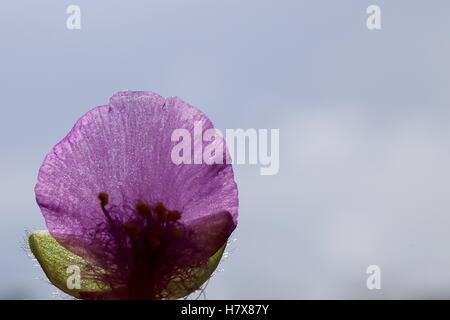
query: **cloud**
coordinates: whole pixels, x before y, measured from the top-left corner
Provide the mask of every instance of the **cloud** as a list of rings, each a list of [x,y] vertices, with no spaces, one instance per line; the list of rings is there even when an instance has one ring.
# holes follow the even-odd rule
[[[437,120],[444,116],[438,109],[424,113],[406,111],[403,116],[394,118],[387,110],[373,110],[360,106],[337,105],[332,107],[300,108],[298,112],[286,119],[280,134],[282,147],[280,175],[272,177],[260,177],[254,169],[236,167],[241,195],[241,217],[236,248],[229,264],[225,262],[225,275],[219,275],[216,285],[211,284],[208,293],[215,297],[223,296],[224,288],[228,288],[229,297],[250,298],[420,298],[449,296],[442,289],[450,287],[450,277],[446,276],[450,268],[450,256],[448,252],[450,217],[450,150],[448,146],[450,135],[444,121]],[[366,268],[373,264],[380,265],[382,273],[382,291],[366,290]],[[379,113],[380,119],[374,119],[374,113]]]

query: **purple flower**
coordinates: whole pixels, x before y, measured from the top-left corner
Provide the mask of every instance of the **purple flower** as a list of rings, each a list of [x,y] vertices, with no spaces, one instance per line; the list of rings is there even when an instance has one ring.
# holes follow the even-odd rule
[[[80,296],[87,299],[162,299],[179,297],[179,289],[174,289],[174,283],[183,288],[182,292],[188,293],[198,288],[197,277],[200,271],[207,268],[208,259],[222,248],[237,224],[238,208],[238,193],[231,164],[174,164],[171,158],[171,149],[178,143],[171,141],[171,134],[176,129],[183,128],[192,133],[196,121],[203,122],[203,131],[213,128],[212,123],[202,112],[177,98],[164,98],[154,93],[125,91],[115,94],[107,105],[95,108],[80,118],[69,133],[46,157],[40,169],[35,190],[37,200],[45,219],[50,234],[67,250],[85,259],[85,274],[108,285],[109,290],[95,293],[81,291]],[[227,151],[224,147],[224,159]]]

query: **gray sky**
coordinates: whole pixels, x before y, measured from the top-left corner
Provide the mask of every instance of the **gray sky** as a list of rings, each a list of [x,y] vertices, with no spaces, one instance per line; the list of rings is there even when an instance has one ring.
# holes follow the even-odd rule
[[[230,256],[220,266],[224,269],[209,282],[207,298],[450,298],[450,255],[448,251],[450,220],[450,89],[449,1],[315,0],[249,0],[59,1],[16,1],[0,3],[0,84],[2,96],[0,126],[0,198],[2,205],[0,231],[1,265],[0,298],[39,299],[52,298],[54,288],[37,278],[43,275],[21,248],[26,231],[44,228],[44,221],[35,202],[33,189],[44,155],[65,135],[80,116],[93,107],[104,104],[116,90],[152,90],[164,96],[177,96],[203,110],[219,128],[280,128],[280,172],[274,176],[260,176],[258,166],[235,166],[240,194],[240,218]],[[366,27],[366,7],[377,3],[382,9],[382,31],[369,31]],[[366,288],[366,267],[372,264],[380,265],[382,274],[382,289],[370,291]],[[66,6],[78,4],[82,11],[82,30],[66,29]]]

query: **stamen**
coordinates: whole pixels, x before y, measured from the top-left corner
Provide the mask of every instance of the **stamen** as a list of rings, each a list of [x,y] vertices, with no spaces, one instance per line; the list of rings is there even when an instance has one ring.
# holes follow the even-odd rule
[[[141,227],[138,225],[132,222],[127,222],[122,225],[124,231],[127,236],[131,236],[130,237],[139,235],[141,231]]]
[[[143,202],[140,202],[136,203],[135,207],[138,214],[139,215],[143,217],[145,217],[149,216],[151,211],[151,207],[145,203]]]
[[[101,202],[101,206],[105,206],[107,205],[109,201],[109,197],[107,193],[103,192],[100,192],[98,195],[98,197]]]
[[[176,210],[172,210],[168,212],[168,216],[167,219],[172,222],[175,222],[181,218],[181,212],[180,212]]]
[[[98,195],[98,199],[99,199],[101,203],[101,207],[102,211],[109,221],[112,222],[112,219],[109,213],[105,207],[109,202],[109,196],[108,194],[104,192],[100,192]]]
[[[159,202],[155,205],[154,209],[157,215],[160,220],[165,220],[167,216],[168,212],[168,211],[164,205],[160,202]]]

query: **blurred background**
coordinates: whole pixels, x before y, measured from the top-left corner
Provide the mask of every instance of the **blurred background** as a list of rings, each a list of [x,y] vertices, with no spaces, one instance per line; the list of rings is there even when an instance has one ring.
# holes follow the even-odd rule
[[[203,110],[219,129],[233,128],[280,129],[280,170],[276,176],[260,176],[259,166],[237,165],[235,171],[240,193],[240,219],[228,257],[208,285],[205,296],[210,299],[336,299],[450,298],[450,58],[450,2],[443,0],[428,1],[408,0],[328,0],[160,0],[120,1],[114,0],[32,1],[1,1],[0,8],[0,151],[0,299],[60,299],[23,248],[26,230],[45,229],[45,224],[33,196],[38,170],[46,153],[66,135],[78,118],[93,107],[105,104],[113,93],[119,90],[150,90],[165,96],[177,96]],[[381,7],[382,30],[371,31],[366,28],[366,8],[373,3]],[[71,3],[81,7],[81,30],[68,30],[66,9]],[[368,290],[366,268],[373,263],[381,268],[381,290]]]

